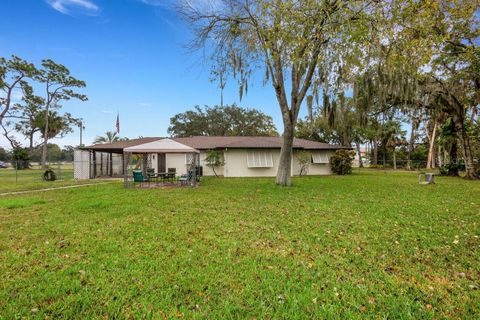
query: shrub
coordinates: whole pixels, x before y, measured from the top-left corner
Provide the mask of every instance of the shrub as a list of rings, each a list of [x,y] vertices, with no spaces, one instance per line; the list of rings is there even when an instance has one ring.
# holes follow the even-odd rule
[[[56,176],[53,170],[52,169],[48,169],[44,172],[43,176],[43,180],[48,181],[54,181],[56,180]]]
[[[351,174],[352,170],[352,162],[354,158],[355,152],[351,150],[337,150],[333,156],[330,159],[331,170],[335,173],[339,175],[342,175]]]
[[[458,176],[458,171],[464,171],[465,169],[465,165],[463,161],[459,161],[458,163],[448,163],[439,168],[440,174],[443,175]]]
[[[18,147],[18,148],[13,149],[12,154],[11,161],[13,168],[17,168],[19,170],[26,169],[30,168],[30,159],[28,151],[26,149]]]
[[[299,164],[300,168],[300,176],[305,175],[308,173],[308,170],[312,160],[312,156],[310,152],[306,151],[299,151],[297,154],[297,160]]]
[[[220,167],[225,165],[225,161],[223,156],[223,152],[221,152],[214,150],[209,150],[207,154],[207,156],[204,160],[206,164],[209,168],[211,168],[215,175],[215,176],[219,177],[218,176],[215,170],[216,167]]]

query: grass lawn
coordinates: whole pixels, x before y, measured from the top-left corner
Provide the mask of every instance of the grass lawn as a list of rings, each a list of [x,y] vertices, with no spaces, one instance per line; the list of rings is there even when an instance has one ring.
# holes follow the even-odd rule
[[[32,169],[20,170],[16,173],[14,169],[10,168],[6,169],[0,169],[0,193],[50,188],[60,187],[74,185],[95,183],[98,182],[105,182],[100,180],[73,180],[73,165],[62,165],[59,180],[51,182],[47,181],[43,181],[42,177],[45,170],[42,169],[38,166],[33,167]],[[53,166],[52,168],[57,176],[58,174],[58,168]]]
[[[480,183],[454,178],[438,177],[436,185],[419,186],[416,173],[391,173],[363,171],[350,176],[308,177],[294,179],[295,186],[291,188],[275,187],[272,179],[205,179],[199,188],[124,190],[121,183],[0,198],[0,318],[87,318],[101,318],[270,319],[435,318],[480,318]]]

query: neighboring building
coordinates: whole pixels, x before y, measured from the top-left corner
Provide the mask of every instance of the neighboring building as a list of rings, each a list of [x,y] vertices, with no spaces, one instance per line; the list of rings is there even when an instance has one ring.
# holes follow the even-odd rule
[[[369,164],[369,154],[370,150],[368,148],[362,147],[360,149],[360,155],[357,150],[356,152],[355,150],[355,156],[352,165],[355,167],[359,167],[359,161],[361,155],[362,162],[364,166],[368,166]]]
[[[214,169],[218,174],[227,177],[271,177],[277,174],[280,151],[283,141],[283,137],[266,137],[262,136],[252,137],[196,136],[179,138],[163,138],[159,137],[143,138],[104,144],[93,145],[77,150],[76,157],[75,173],[77,178],[93,178],[103,176],[119,176],[123,174],[124,149],[138,146],[138,150],[142,150],[142,145],[151,146],[156,142],[169,141],[173,140],[175,145],[193,148],[200,154],[200,164],[203,168],[203,174],[209,176],[214,174],[211,168],[207,167],[204,161],[209,150],[216,150],[222,152],[225,162],[225,166]],[[326,175],[331,174],[329,159],[334,152],[345,147],[301,139],[294,139],[293,147],[292,174],[299,175],[301,168],[297,158],[298,151],[308,151],[312,155],[307,174],[312,175]],[[178,175],[186,174],[189,158],[189,153],[182,152],[180,147],[178,150],[165,150],[165,152],[148,152],[147,166],[158,172],[165,172],[170,168],[175,168]]]

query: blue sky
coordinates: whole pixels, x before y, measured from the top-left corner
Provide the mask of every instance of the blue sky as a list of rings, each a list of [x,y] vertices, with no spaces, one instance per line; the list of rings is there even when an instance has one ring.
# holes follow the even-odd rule
[[[96,135],[115,128],[116,113],[120,113],[121,135],[132,138],[140,136],[166,136],[170,117],[177,113],[190,109],[195,105],[214,105],[220,103],[220,94],[216,84],[209,82],[209,70],[203,63],[201,53],[193,54],[184,49],[191,36],[188,26],[178,18],[172,7],[173,0],[2,0],[2,18],[0,22],[0,56],[8,57],[14,54],[37,64],[44,58],[49,58],[68,67],[73,75],[87,82],[87,88],[83,91],[89,98],[88,102],[67,101],[62,109],[85,120],[84,144],[91,143]],[[257,108],[272,116],[278,129],[282,129],[281,116],[271,84],[263,86],[258,78],[240,103],[238,95],[238,89],[234,81],[230,81],[225,92],[225,103],[236,103],[244,107]],[[80,132],[76,131],[60,140],[53,141],[62,145],[78,145]],[[0,146],[9,146],[3,138]]]

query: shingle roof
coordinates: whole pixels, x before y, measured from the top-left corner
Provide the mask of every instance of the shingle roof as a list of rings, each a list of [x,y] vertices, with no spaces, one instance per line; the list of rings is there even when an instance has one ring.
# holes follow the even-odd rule
[[[283,137],[253,136],[238,136],[234,137],[216,136],[195,136],[189,137],[173,138],[174,140],[197,149],[231,148],[281,148],[283,141]],[[294,140],[293,147],[297,149],[336,149],[343,148],[342,146],[332,145],[324,143],[302,139],[295,138]]]
[[[199,150],[234,148],[247,148],[274,149],[281,148],[283,141],[282,137],[248,136],[237,136],[233,137],[223,136],[194,136],[190,137],[170,138],[173,140]],[[101,151],[121,151],[125,148],[162,139],[162,137],[149,137],[104,144],[99,144],[86,147],[83,149]],[[324,150],[328,150],[345,149],[346,147],[302,139],[295,138],[293,144],[293,149]]]
[[[89,146],[84,147],[81,149],[100,151],[118,151],[123,152],[123,149],[129,147],[150,142],[156,141],[163,138],[159,137],[146,137],[144,138],[140,138],[122,141],[112,142],[114,143],[97,144]]]

